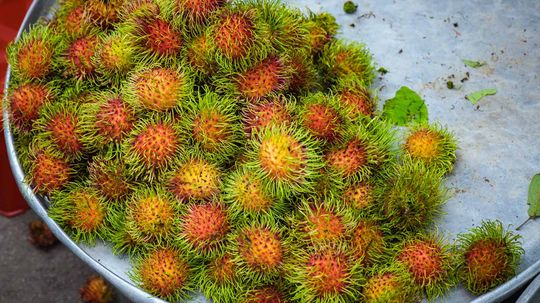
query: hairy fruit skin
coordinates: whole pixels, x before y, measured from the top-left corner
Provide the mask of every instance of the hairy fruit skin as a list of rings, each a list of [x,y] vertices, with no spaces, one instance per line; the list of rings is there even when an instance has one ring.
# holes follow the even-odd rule
[[[97,47],[99,44],[99,40],[96,36],[88,35],[77,39],[71,43],[66,52],[63,59],[66,75],[78,80],[90,78],[95,76],[96,67],[91,59],[97,54]]]
[[[173,193],[179,201],[200,200],[210,200],[216,195],[220,193],[221,179],[221,173],[215,165],[203,159],[196,158],[192,158],[187,160],[169,173],[167,177],[168,190]]]
[[[46,104],[52,102],[55,96],[52,90],[48,86],[39,84],[27,83],[18,87],[9,93],[7,101],[9,102],[9,108],[11,116],[11,121],[18,131],[25,132],[31,131],[33,122],[38,118],[40,109]]]
[[[351,232],[350,241],[351,250],[353,251],[353,256],[361,263],[366,266],[370,266],[375,263],[379,263],[386,253],[386,248],[387,244],[386,240],[386,236],[382,227],[369,220],[360,220]]]
[[[30,222],[28,226],[29,228],[30,242],[35,246],[42,249],[48,249],[52,247],[58,243],[58,239],[54,235],[49,228],[43,221],[39,220],[35,220]]]
[[[227,252],[223,252],[205,262],[199,269],[196,275],[197,284],[206,297],[217,303],[231,303],[238,299],[240,292],[243,287],[242,282],[237,269],[237,264],[235,263],[231,254]]]
[[[44,194],[50,194],[65,187],[71,178],[73,171],[69,163],[63,159],[55,156],[49,152],[45,151],[38,151],[33,153],[33,159],[29,175],[29,181],[36,192]]]
[[[419,291],[414,285],[408,272],[400,263],[394,263],[387,266],[375,268],[368,279],[362,290],[362,297],[365,303],[407,303],[420,301]]]
[[[259,100],[270,95],[270,94],[285,90],[287,89],[290,75],[290,72],[287,67],[287,62],[280,58],[276,57],[269,57],[264,60],[254,65],[236,77],[235,82],[236,80],[235,88],[238,92],[240,96],[249,100]]]
[[[282,291],[280,291],[277,287],[273,286],[266,286],[263,287],[248,291],[249,292],[245,295],[245,299],[241,303],[283,303],[287,302],[284,295]]]
[[[142,287],[150,293],[172,301],[181,300],[187,296],[187,292],[192,289],[192,285],[191,267],[180,253],[180,252],[174,249],[163,247],[157,247],[139,259],[135,266],[133,277]]]
[[[88,165],[89,180],[91,185],[97,189],[105,198],[115,201],[125,198],[132,190],[132,185],[126,173],[125,163],[121,160],[113,156],[105,155],[107,156],[100,156],[94,157],[92,162]]]
[[[82,301],[86,303],[112,303],[114,299],[114,293],[111,288],[103,278],[97,276],[93,276],[87,280],[84,286],[79,290],[80,296]]]
[[[261,130],[266,127],[274,125],[277,126],[284,124],[285,125],[290,125],[293,121],[292,113],[294,105],[284,97],[277,97],[268,101],[264,101],[259,103],[251,103],[244,109],[243,114],[244,131],[249,137],[253,133]]]
[[[521,237],[505,229],[500,221],[483,221],[481,225],[471,229],[468,233],[458,235],[458,241],[457,248],[459,255],[459,271],[458,276],[468,290],[475,294],[481,294],[503,283],[515,275],[521,257],[524,252],[521,242]]]
[[[221,249],[226,236],[230,229],[230,224],[228,215],[225,208],[221,205],[216,203],[209,203],[207,204],[196,204],[190,205],[187,211],[182,218],[181,234],[191,247],[204,254],[210,254]]]

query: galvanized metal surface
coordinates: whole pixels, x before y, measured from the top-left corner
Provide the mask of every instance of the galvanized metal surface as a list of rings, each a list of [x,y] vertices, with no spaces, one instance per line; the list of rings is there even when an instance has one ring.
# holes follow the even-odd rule
[[[513,229],[527,218],[527,188],[531,177],[540,171],[540,102],[540,81],[537,76],[540,71],[540,1],[496,1],[480,0],[476,1],[356,0],[360,10],[354,15],[343,14],[342,1],[315,2],[307,0],[288,0],[291,5],[314,11],[327,11],[334,14],[343,28],[341,36],[350,39],[365,42],[374,54],[375,61],[390,71],[378,82],[381,100],[389,99],[401,85],[409,86],[423,96],[428,106],[431,121],[437,121],[453,130],[460,142],[457,167],[446,183],[455,193],[445,207],[446,215],[438,222],[439,230],[451,240],[459,233],[479,224],[483,219],[499,219]],[[57,237],[76,254],[112,283],[129,298],[136,302],[164,302],[148,295],[134,286],[127,274],[131,267],[127,259],[114,256],[105,244],[89,247],[73,243],[57,225],[47,217],[44,201],[35,196],[26,184],[14,150],[7,112],[4,110],[4,127],[12,168],[21,190],[32,208],[51,228]],[[518,275],[502,286],[476,299],[461,287],[455,289],[440,302],[499,302],[533,278],[540,270],[540,220],[530,222],[519,231],[524,240],[525,254]],[[47,13],[54,1],[34,1],[22,29]],[[467,94],[483,88],[496,88],[498,93],[482,100],[475,107],[463,97]],[[460,59],[484,60],[486,65],[477,69],[466,67]],[[445,86],[448,79],[457,84],[455,89],[450,90]],[[206,302],[200,295],[191,302]]]

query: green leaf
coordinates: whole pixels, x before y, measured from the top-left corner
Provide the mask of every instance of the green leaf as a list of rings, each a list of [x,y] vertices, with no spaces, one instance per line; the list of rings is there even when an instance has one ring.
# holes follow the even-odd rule
[[[532,179],[529,186],[528,193],[528,204],[529,206],[528,213],[530,217],[536,217],[540,216],[540,174],[536,174]]]
[[[383,108],[383,117],[393,124],[402,126],[412,122],[418,122],[420,123],[428,121],[428,110],[422,98],[414,91],[407,87],[403,86],[396,93],[395,97],[386,101]]]
[[[490,95],[495,95],[497,92],[497,90],[493,88],[489,88],[491,89],[485,89],[475,92],[472,93],[466,96],[467,99],[474,105],[476,105],[477,102],[484,97]]]
[[[462,61],[465,65],[473,68],[477,68],[485,65],[486,63],[487,62],[480,61],[476,61],[464,59],[462,59]]]

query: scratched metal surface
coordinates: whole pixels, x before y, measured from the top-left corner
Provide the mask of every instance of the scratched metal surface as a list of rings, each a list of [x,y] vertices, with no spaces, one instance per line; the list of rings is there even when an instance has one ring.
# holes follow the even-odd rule
[[[375,61],[390,72],[377,82],[381,100],[389,99],[400,86],[406,85],[420,93],[424,98],[428,107],[431,121],[437,121],[453,130],[460,142],[457,167],[446,183],[455,193],[445,206],[446,215],[438,222],[440,230],[451,240],[458,234],[476,225],[483,219],[498,219],[514,228],[527,218],[527,189],[530,178],[540,171],[540,83],[538,76],[540,69],[540,1],[533,0],[525,1],[480,0],[476,1],[358,0],[359,10],[355,15],[345,15],[342,10],[342,1],[287,0],[291,5],[317,12],[327,11],[335,15],[342,26],[341,37],[366,43],[372,51]],[[30,205],[51,227],[64,244],[135,302],[161,302],[133,286],[127,275],[131,267],[127,259],[114,256],[105,244],[89,247],[73,243],[53,221],[48,218],[42,203],[22,181],[24,177],[13,149],[8,117],[4,111],[4,124],[11,164],[22,191]],[[479,298],[474,297],[459,286],[439,302],[499,302],[540,272],[540,220],[530,222],[519,231],[524,240],[525,253],[518,276],[502,286]],[[28,26],[40,16],[45,15],[54,1],[35,1],[23,26]],[[475,107],[463,97],[467,94],[483,88],[496,88],[499,92],[482,100]],[[486,65],[477,69],[466,67],[460,59],[484,60]],[[448,90],[445,82],[450,79],[456,84],[456,89]],[[190,302],[207,302],[200,295]],[[468,80],[461,82],[469,72]]]

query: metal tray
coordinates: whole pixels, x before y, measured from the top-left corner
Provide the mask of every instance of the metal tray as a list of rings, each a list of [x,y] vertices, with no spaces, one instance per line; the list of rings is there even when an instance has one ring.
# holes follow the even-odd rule
[[[445,206],[446,215],[438,221],[439,229],[449,239],[486,219],[499,219],[513,229],[527,218],[527,189],[530,178],[540,171],[540,102],[540,81],[537,74],[540,70],[540,1],[521,1],[457,0],[453,1],[403,0],[357,0],[359,11],[353,15],[344,15],[341,1],[288,0],[291,5],[317,12],[327,11],[335,15],[342,28],[341,37],[366,43],[374,55],[375,60],[390,71],[377,84],[381,101],[390,98],[401,85],[407,85],[423,96],[429,109],[430,120],[448,126],[460,140],[457,167],[446,183],[455,193]],[[128,259],[113,255],[107,244],[99,243],[94,247],[76,244],[47,215],[44,201],[40,200],[24,182],[24,175],[14,149],[8,114],[4,111],[4,129],[11,166],[19,187],[32,209],[49,225],[56,236],[79,257],[107,279],[133,302],[163,302],[139,289],[129,280],[127,273],[131,268]],[[540,270],[540,220],[530,222],[518,232],[523,236],[525,253],[517,276],[498,288],[480,297],[476,298],[461,287],[454,288],[441,302],[499,302],[530,281]],[[18,35],[39,18],[48,14],[55,1],[51,0],[33,1]],[[481,100],[475,107],[463,97],[468,93],[492,86],[499,93]],[[477,69],[466,67],[460,59],[471,59],[485,61],[486,65]],[[449,90],[446,86],[448,78],[456,84],[456,89]],[[190,302],[208,302],[200,294]],[[8,70],[6,89],[9,78]]]

